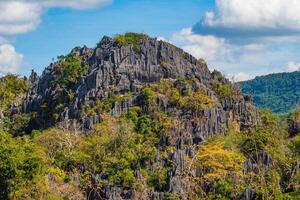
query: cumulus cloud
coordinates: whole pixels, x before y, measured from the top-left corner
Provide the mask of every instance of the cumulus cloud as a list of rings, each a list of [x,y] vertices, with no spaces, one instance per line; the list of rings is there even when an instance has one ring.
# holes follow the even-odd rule
[[[215,37],[211,35],[205,36],[199,35],[192,32],[192,28],[185,28],[178,32],[174,33],[171,40],[175,43],[179,43],[183,44],[182,47],[184,50],[190,53],[197,58],[203,58],[209,61],[214,60],[215,60],[217,56],[222,50],[226,44],[225,40],[224,39]]]
[[[158,37],[157,40],[166,42],[171,43],[173,42],[164,37]]]
[[[3,44],[8,42],[10,40],[6,38],[0,36],[0,44]]]
[[[211,69],[216,69],[226,74],[230,74],[234,81],[241,81],[250,79],[256,76],[271,73],[300,70],[300,63],[290,61],[299,56],[298,47],[300,43],[300,0],[250,0],[246,1],[236,0],[215,0],[215,7],[211,10],[206,12],[201,20],[191,28],[181,30],[173,34],[172,39],[173,43],[179,45],[185,50],[193,55],[197,58],[204,58],[207,62]],[[289,63],[283,70],[283,63]]]
[[[111,2],[111,0],[15,0],[21,2],[36,3],[44,7],[68,7],[76,9],[83,9],[90,8],[101,5]],[[12,1],[10,0],[5,0],[8,1]]]
[[[13,46],[8,44],[3,44],[5,45],[0,45],[0,74],[15,73],[17,73],[21,65],[23,59],[23,55],[18,53]]]
[[[209,34],[213,33],[221,37],[229,37],[237,39],[241,37],[276,36],[292,36],[300,33],[300,16],[299,12],[300,8],[300,1],[298,0],[255,0],[248,1],[234,0],[215,0],[216,6],[213,11],[208,11],[200,22],[194,27],[194,31],[203,34]]]
[[[7,39],[8,35],[12,35],[30,32],[36,29],[40,23],[42,14],[46,9],[53,7],[66,7],[74,9],[85,9],[103,5],[111,2],[111,0],[0,0],[0,66],[0,74],[13,73],[17,73],[21,65],[23,59],[23,55],[18,53],[12,45],[4,43],[10,43],[12,39]]]
[[[175,44],[180,45],[183,49],[197,58],[202,58],[206,60],[210,64],[218,63],[222,62],[233,63],[239,63],[244,54],[252,54],[256,53],[261,52],[267,48],[267,45],[263,44],[256,43],[238,44],[232,43],[228,40],[224,38],[219,37],[212,35],[203,35],[193,32],[192,28],[185,28],[177,32],[175,32],[172,36],[170,41]]]
[[[300,70],[300,63],[292,62],[293,61],[289,62],[285,68],[287,72],[292,72]]]
[[[37,4],[33,4],[25,2],[20,2],[14,1],[8,2],[4,1],[6,2],[0,2],[0,34],[11,34],[22,33],[30,31],[35,29],[40,22],[40,17],[42,10],[42,8]]]
[[[63,0],[65,1],[59,0],[2,0],[0,3],[0,33],[5,35],[14,34],[25,33],[36,29],[39,24],[41,20],[41,15],[44,10],[48,8],[55,7],[68,7],[76,9],[84,9],[109,3],[112,0]]]
[[[243,72],[239,72],[239,73],[233,75],[232,78],[233,81],[236,82],[244,81],[249,80],[253,78],[254,77],[248,74]]]

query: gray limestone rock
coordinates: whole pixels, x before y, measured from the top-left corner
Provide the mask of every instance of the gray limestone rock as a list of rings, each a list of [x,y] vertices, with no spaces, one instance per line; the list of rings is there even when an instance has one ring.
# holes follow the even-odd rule
[[[211,73],[205,63],[200,61],[171,44],[151,38],[140,41],[140,48],[138,52],[130,45],[119,47],[112,38],[104,36],[95,49],[90,49],[86,47],[75,47],[71,53],[76,54],[84,58],[84,62],[89,65],[88,71],[82,76],[70,88],[74,93],[74,97],[71,102],[67,102],[67,92],[61,92],[60,86],[52,83],[56,75],[56,63],[50,64],[39,78],[34,71],[29,79],[32,87],[22,105],[22,112],[36,112],[41,118],[47,114],[47,109],[55,109],[56,97],[59,93],[61,98],[65,103],[59,114],[58,120],[62,121],[75,120],[80,124],[83,130],[91,130],[94,124],[101,122],[101,115],[87,116],[86,109],[96,104],[97,101],[105,101],[109,96],[111,91],[117,95],[131,94],[130,98],[114,103],[110,115],[119,116],[127,112],[130,107],[139,106],[138,96],[143,85],[155,83],[163,79],[174,80],[180,78],[197,80],[191,87],[179,82],[175,83],[183,96],[192,90],[197,91],[202,89],[213,99],[217,100],[217,95],[210,85],[210,81],[218,81],[222,84],[231,84],[224,78],[220,72],[215,71]],[[238,99],[225,98],[218,100],[219,104],[215,107],[206,109],[196,113],[189,110],[179,109],[172,105],[164,97],[158,97],[157,101],[160,109],[182,122],[172,132],[172,137],[161,143],[168,143],[177,147],[168,157],[173,161],[173,168],[169,176],[168,191],[153,191],[146,199],[157,199],[162,200],[165,192],[170,192],[178,195],[184,199],[183,193],[185,183],[182,179],[186,165],[185,156],[193,157],[194,147],[212,136],[223,133],[234,122],[238,122],[242,131],[260,123],[258,109],[254,106],[251,97],[240,95]],[[87,199],[133,199],[135,195],[135,191],[117,187],[104,186],[104,191],[100,192],[103,196],[99,198],[99,191],[88,191]],[[36,123],[47,127],[53,125],[54,121],[47,121],[43,123]],[[251,199],[252,193],[248,190],[244,199]],[[49,102],[47,108],[43,107],[45,101]],[[33,127],[35,129],[46,127]],[[164,162],[158,158],[158,162]]]

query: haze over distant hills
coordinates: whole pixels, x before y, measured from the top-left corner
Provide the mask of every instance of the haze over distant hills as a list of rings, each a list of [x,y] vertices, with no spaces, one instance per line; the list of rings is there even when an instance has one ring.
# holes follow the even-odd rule
[[[255,102],[259,108],[268,108],[276,113],[285,113],[290,111],[296,107],[299,102],[300,96],[300,71],[297,71],[289,73],[280,73],[257,77],[255,79],[243,82],[240,83],[243,93],[251,94]]]

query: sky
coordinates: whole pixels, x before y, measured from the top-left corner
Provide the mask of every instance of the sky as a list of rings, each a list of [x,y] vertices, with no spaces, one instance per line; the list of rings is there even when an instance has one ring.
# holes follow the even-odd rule
[[[209,0],[63,0],[0,0],[0,75],[10,73],[22,75],[29,75],[32,69],[41,74],[44,68],[48,66],[57,56],[69,53],[73,47],[86,45],[94,48],[104,35],[112,36],[127,32],[136,32],[145,33],[153,37],[167,41],[182,48],[197,58],[204,58],[211,70],[217,69],[230,78],[236,81],[248,80],[256,76],[272,73],[296,71],[300,69],[300,0],[294,0]]]

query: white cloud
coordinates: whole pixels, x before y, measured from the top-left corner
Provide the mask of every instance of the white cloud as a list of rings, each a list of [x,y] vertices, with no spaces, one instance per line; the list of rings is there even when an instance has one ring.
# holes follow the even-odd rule
[[[249,51],[260,51],[266,48],[266,45],[262,44],[250,43],[251,44],[247,44],[243,46],[244,50]]]
[[[173,42],[169,40],[164,37],[158,37],[157,40],[166,42],[171,43]]]
[[[7,43],[8,41],[9,40],[5,38],[0,36],[0,44]]]
[[[291,61],[292,62],[289,62],[285,68],[287,72],[292,72],[300,70],[300,63],[296,63]]]
[[[204,26],[215,27],[225,27],[232,28],[236,27],[240,29],[263,29],[265,28],[267,29],[278,30],[276,29],[285,30],[287,29],[300,31],[300,1],[298,0],[255,0],[242,1],[240,0],[216,0],[216,7],[214,11],[207,12],[202,22]]]
[[[21,65],[23,59],[23,55],[18,53],[13,46],[8,44],[3,44],[5,45],[0,45],[0,74],[15,73],[17,73]]]
[[[187,28],[183,29],[179,32],[174,33],[171,40],[175,43],[181,43],[183,44],[182,48],[197,58],[203,58],[209,61],[214,60],[215,60],[217,56],[222,50],[226,43],[224,39],[215,37],[213,36],[204,36],[196,34],[192,32],[192,28]]]
[[[0,34],[11,34],[22,33],[30,31],[35,29],[39,23],[40,21],[40,17],[42,10],[42,9],[38,4],[34,4],[25,2],[18,2],[14,1],[8,2],[4,1],[6,2],[0,2]]]
[[[76,9],[82,9],[91,8],[97,6],[106,4],[111,2],[111,0],[44,0],[42,3],[41,0],[31,0],[32,2],[36,2],[41,4],[46,7],[70,7]],[[27,0],[22,0],[25,1]]]
[[[231,75],[238,81],[245,80],[259,75],[279,72],[283,72],[282,64],[295,59],[298,55],[298,48],[300,41],[300,0],[295,0],[215,0],[215,9],[207,11],[201,21],[191,28],[182,30],[174,34],[172,38],[175,44],[179,45],[185,50],[198,58],[201,57],[207,60],[210,67]],[[283,71],[289,71],[300,70],[300,63],[290,62]]]
[[[254,77],[248,74],[243,72],[240,72],[232,76],[232,80],[235,82],[237,82],[249,80],[253,78]]]
[[[74,9],[85,9],[106,4],[111,2],[111,0],[0,0],[0,74],[13,73],[17,73],[21,65],[23,59],[23,55],[18,53],[13,46],[9,44],[5,44],[13,41],[12,39],[8,39],[6,35],[12,35],[24,33],[32,31],[36,29],[40,23],[42,14],[46,9],[53,7],[66,7]]]
[[[14,34],[25,33],[36,29],[39,24],[41,20],[41,16],[44,10],[48,8],[55,7],[68,7],[76,9],[84,9],[102,5],[111,2],[111,0],[0,0],[0,33],[5,35]]]

